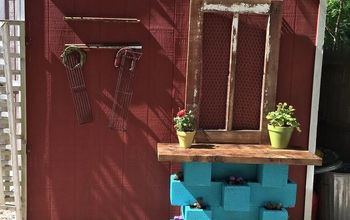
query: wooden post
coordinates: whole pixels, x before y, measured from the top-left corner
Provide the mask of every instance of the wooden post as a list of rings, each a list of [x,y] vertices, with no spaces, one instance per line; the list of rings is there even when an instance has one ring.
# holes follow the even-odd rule
[[[269,142],[268,141],[267,126],[268,122],[266,118],[267,113],[271,111],[275,108],[276,100],[277,81],[278,69],[279,56],[280,42],[281,29],[282,19],[282,1],[276,0],[277,1],[272,1],[270,11],[270,17],[269,15],[266,37],[265,58],[264,67],[264,71],[262,91],[261,116],[260,121],[261,139],[261,143],[265,144]]]
[[[198,129],[199,113],[200,91],[201,84],[202,64],[202,53],[203,21],[203,12],[201,11],[201,7],[203,4],[203,0],[191,0],[190,5],[189,33],[188,42],[188,55],[186,83],[186,92],[185,99],[186,107],[194,111],[197,123],[196,124]]]
[[[237,14],[233,14],[232,22],[231,35],[231,43],[230,58],[230,62],[228,80],[227,96],[226,111],[226,130],[232,130],[233,118],[234,93],[235,85],[236,62],[237,52],[238,27],[239,19],[239,15]]]

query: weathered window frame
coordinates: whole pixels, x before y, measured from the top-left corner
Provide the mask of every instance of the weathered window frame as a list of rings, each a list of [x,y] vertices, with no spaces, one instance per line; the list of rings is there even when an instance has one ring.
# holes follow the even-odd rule
[[[198,130],[196,136],[196,142],[223,143],[268,143],[267,130],[267,123],[265,116],[268,112],[274,109],[276,96],[280,38],[282,18],[282,0],[191,0],[190,7],[189,32],[186,85],[186,94],[185,101],[187,108],[193,109],[196,115],[197,122],[199,121],[200,95],[202,72],[202,49],[203,27],[203,16],[205,12],[220,13],[232,13],[231,45],[227,100],[226,121],[226,128],[222,130]],[[264,14],[268,15],[268,21],[266,35],[266,40],[264,66],[264,71],[262,85],[262,93],[260,123],[259,130],[232,130],[232,115],[234,91],[234,82],[236,62],[236,55],[238,27],[238,20],[239,14]]]

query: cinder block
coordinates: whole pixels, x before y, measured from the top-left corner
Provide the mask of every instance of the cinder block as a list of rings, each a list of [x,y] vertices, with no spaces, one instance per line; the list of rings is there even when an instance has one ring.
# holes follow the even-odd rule
[[[193,204],[197,199],[197,198],[202,197],[205,203],[206,204],[212,207],[221,206],[222,186],[222,182],[211,182],[211,186],[190,186],[178,180],[175,180],[175,175],[172,175],[170,179],[170,201],[172,205],[182,206],[189,205]]]
[[[223,185],[222,195],[223,203],[223,207],[225,211],[249,211],[250,205],[250,188],[247,184],[243,185],[225,185],[227,184]]]
[[[188,163],[183,163],[183,165],[184,181],[186,185],[195,186],[210,186],[211,184],[211,180],[212,168],[211,163],[190,162]]]
[[[287,220],[288,218],[288,212],[287,210],[283,208],[282,210],[268,210],[264,208],[261,208],[260,211],[259,216],[259,220]]]
[[[186,206],[185,209],[185,213],[184,220],[212,220],[212,211],[208,209],[205,210],[201,209],[194,209],[188,206]]]
[[[180,206],[183,205],[189,205],[193,203],[197,199],[192,194],[186,187],[183,182],[179,181],[180,180],[175,180],[175,175],[171,175],[170,180],[170,201],[172,205]]]
[[[220,163],[212,163],[212,179],[216,180],[220,180],[227,179],[228,177],[233,175],[236,176],[244,178],[246,180],[255,180],[257,176],[257,165],[253,164],[240,164]]]
[[[249,182],[248,184],[251,188],[250,187],[251,193],[251,198],[250,196],[251,205],[260,207],[262,206],[267,202],[272,202],[281,203],[285,208],[294,207],[296,203],[297,184],[290,182],[284,187],[263,187],[262,184],[258,183],[253,183]]]
[[[258,181],[265,187],[284,187],[287,185],[288,181],[288,165],[278,165],[264,164],[260,164],[262,165],[258,165]]]
[[[222,208],[224,207],[216,207],[211,209],[212,211],[212,216],[213,220],[258,220],[259,218],[259,208],[257,207],[250,207],[250,209],[247,213],[247,211],[226,211]]]

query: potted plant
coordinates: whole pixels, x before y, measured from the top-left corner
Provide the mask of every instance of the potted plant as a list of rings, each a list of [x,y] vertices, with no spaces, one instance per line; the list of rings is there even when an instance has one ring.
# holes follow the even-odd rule
[[[289,141],[295,127],[300,133],[300,125],[294,115],[295,110],[292,106],[285,103],[279,103],[276,110],[268,113],[266,117],[269,121],[268,128],[271,144],[273,148],[287,148]]]
[[[286,209],[284,208],[283,207],[281,203],[267,202],[260,210],[260,220],[287,220],[288,218],[288,213]]]
[[[179,142],[180,147],[185,148],[186,148],[190,147],[193,141],[195,133],[195,124],[194,126],[195,117],[192,111],[187,111],[184,109],[179,111],[174,119],[174,126],[176,130]]]

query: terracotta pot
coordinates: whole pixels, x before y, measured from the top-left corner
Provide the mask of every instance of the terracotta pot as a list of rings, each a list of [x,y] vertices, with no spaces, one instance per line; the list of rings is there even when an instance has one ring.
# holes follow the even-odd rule
[[[195,131],[191,132],[189,132],[177,131],[177,134],[179,142],[179,146],[182,148],[188,148],[190,147],[192,143],[196,132]]]
[[[287,148],[288,145],[292,134],[294,129],[294,127],[285,127],[273,126],[269,124],[268,127],[269,135],[272,148],[279,148],[277,149],[283,148]]]

